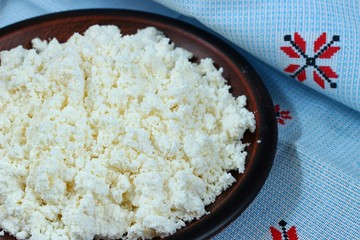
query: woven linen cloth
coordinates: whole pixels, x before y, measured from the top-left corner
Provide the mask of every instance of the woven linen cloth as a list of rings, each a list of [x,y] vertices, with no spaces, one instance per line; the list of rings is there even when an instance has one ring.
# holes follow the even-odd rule
[[[320,0],[316,1],[305,0],[301,1],[262,1],[258,0],[248,1],[213,0],[207,1],[170,0],[142,1],[90,0],[65,1],[25,0],[0,0],[0,27],[22,20],[39,15],[73,9],[90,8],[110,8],[133,9],[157,13],[186,21],[222,37],[246,58],[260,75],[272,97],[277,115],[279,131],[279,142],[272,170],[264,186],[252,204],[246,209],[244,213],[213,239],[222,239],[267,240],[360,239],[360,93],[360,2],[355,0],[331,1]]]

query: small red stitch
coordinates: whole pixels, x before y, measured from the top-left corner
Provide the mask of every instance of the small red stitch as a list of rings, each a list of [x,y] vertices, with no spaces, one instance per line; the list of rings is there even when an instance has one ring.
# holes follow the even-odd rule
[[[299,33],[295,32],[294,35],[294,41],[297,46],[300,46],[298,47],[302,50],[301,51],[305,53],[306,51],[306,43],[302,37],[301,37]]]
[[[330,59],[336,52],[340,50],[340,47],[329,47],[322,53],[320,53],[319,58],[324,59]]]
[[[300,55],[293,50],[292,47],[281,47],[281,50],[285,53],[291,58],[300,58]]]
[[[273,240],[282,240],[282,233],[280,231],[273,227],[270,227],[270,229]]]
[[[289,240],[298,240],[298,237],[297,232],[295,226],[292,226],[287,232],[287,233]]]
[[[306,73],[305,69],[300,72],[299,73],[297,77],[297,78],[300,82],[304,82],[302,81],[306,80]]]
[[[325,32],[321,34],[314,43],[314,53],[318,52],[322,46],[326,43],[326,34]]]
[[[319,76],[317,72],[314,71],[313,74],[313,78],[316,83],[322,88],[324,89],[325,87],[325,83],[323,79]]]
[[[293,118],[290,115],[290,111],[286,110],[281,110],[280,106],[278,104],[276,105],[275,106],[275,110],[277,118],[278,123],[284,125],[285,125],[285,120],[289,120]]]
[[[300,65],[296,64],[291,64],[286,68],[284,70],[285,72],[294,73],[299,67],[300,69]]]

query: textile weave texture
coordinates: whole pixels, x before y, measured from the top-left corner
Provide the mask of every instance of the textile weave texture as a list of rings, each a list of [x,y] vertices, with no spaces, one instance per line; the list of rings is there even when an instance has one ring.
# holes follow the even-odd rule
[[[141,10],[160,14],[183,20],[218,35],[228,42],[248,60],[261,77],[272,97],[277,114],[279,131],[279,142],[276,156],[272,170],[264,186],[254,201],[242,215],[214,238],[228,240],[232,239],[259,240],[331,239],[335,240],[360,238],[360,88],[360,2],[355,0],[331,1],[290,0],[267,1],[255,0],[251,1],[213,0],[208,1],[170,0],[143,1],[107,0],[48,1],[42,0],[0,0],[0,27],[35,16],[60,11],[85,8],[112,8]]]

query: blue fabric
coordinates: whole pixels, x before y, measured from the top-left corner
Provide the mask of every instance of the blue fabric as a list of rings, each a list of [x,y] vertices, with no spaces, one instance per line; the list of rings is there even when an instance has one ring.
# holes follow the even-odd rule
[[[332,90],[325,86],[325,91],[320,88],[311,80],[312,76],[308,77],[304,84],[355,109],[360,110],[360,89],[359,78],[360,72],[358,66],[360,59],[359,53],[360,49],[359,35],[360,33],[359,16],[360,2],[355,0],[333,1],[322,0],[318,1],[307,0],[301,1],[290,0],[270,1],[255,0],[251,1],[219,1],[215,0],[205,1],[194,1],[184,0],[180,1],[158,0],[168,6],[194,17],[210,28],[232,41],[256,57],[266,62],[277,69],[282,71],[289,63],[305,61],[301,59],[291,59],[279,50],[281,46],[290,45],[283,40],[285,35],[298,32],[308,45],[306,53],[310,56],[315,55],[312,51],[313,43],[323,32],[327,33],[329,42],[334,34],[340,36],[339,42],[340,50],[329,59],[318,59],[323,64],[331,66],[339,76],[337,80],[338,88]],[[192,5],[190,12],[184,10],[184,6]]]
[[[164,0],[150,1],[100,0],[89,1],[83,0],[72,1],[17,0],[0,0],[0,27],[38,15],[65,10],[85,8],[117,8],[134,9],[158,13],[183,20],[218,34],[230,41],[233,46],[250,61],[263,80],[273,99],[279,113],[279,143],[273,168],[267,181],[256,199],[240,217],[214,238],[218,240],[223,239],[269,239],[280,240],[274,232],[282,231],[279,221],[284,220],[287,224],[284,230],[291,232],[291,227],[295,227],[298,239],[360,239],[360,233],[360,170],[360,44],[359,40],[360,28],[359,1],[344,0],[294,1],[233,1],[229,0],[215,1]],[[323,72],[317,70],[311,62],[310,58],[318,54],[324,56],[315,60],[317,66],[322,66]],[[289,77],[306,64],[304,79],[304,73]],[[291,64],[300,66],[294,71],[283,71]],[[336,88],[332,88],[328,80],[336,84]],[[299,49],[304,51],[307,58],[300,54]],[[317,81],[314,72],[319,75]]]

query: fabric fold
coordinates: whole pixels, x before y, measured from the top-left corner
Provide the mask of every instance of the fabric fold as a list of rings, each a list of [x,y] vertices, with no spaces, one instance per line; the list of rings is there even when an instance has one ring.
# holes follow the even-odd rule
[[[360,110],[360,70],[356,63],[360,62],[360,44],[358,40],[360,31],[359,2],[355,1],[309,1],[233,1],[229,0],[221,1],[191,1],[187,0],[179,1],[155,0],[184,14],[195,18],[203,24],[231,41],[247,52],[297,81],[358,111]]]

